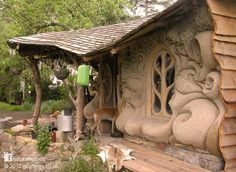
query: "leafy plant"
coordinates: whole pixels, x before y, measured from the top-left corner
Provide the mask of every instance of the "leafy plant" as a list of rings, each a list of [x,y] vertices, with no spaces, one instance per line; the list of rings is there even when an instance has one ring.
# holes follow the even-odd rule
[[[107,170],[106,166],[102,162],[102,160],[98,157],[92,157],[90,160],[86,159],[86,157],[82,156],[81,155],[78,159],[72,160],[67,163],[66,164],[61,170],[61,172],[106,172]]]
[[[65,166],[60,170],[63,172],[103,172],[107,171],[107,169],[106,165],[102,162],[101,158],[97,156],[98,152],[98,145],[96,139],[93,137],[91,137],[91,138],[85,141],[82,146],[79,158],[78,159],[74,159],[65,164]]]
[[[98,151],[97,147],[98,149],[98,147],[96,139],[93,137],[89,138],[91,139],[86,140],[82,146],[81,153],[83,155],[89,155],[93,157],[97,157]]]
[[[45,126],[40,128],[40,127],[36,130],[37,132],[37,151],[43,155],[45,155],[48,151],[49,146],[51,141],[51,137],[49,127],[48,125]]]
[[[36,123],[33,128],[36,133],[38,133],[40,129],[40,127],[38,123]]]
[[[68,100],[47,100],[49,101],[42,102],[41,108],[41,112],[44,113],[49,113],[49,114],[54,112],[56,111],[60,111],[71,106]]]
[[[31,111],[33,106],[33,104],[28,102],[23,102],[25,103],[21,104],[21,110],[24,111]]]

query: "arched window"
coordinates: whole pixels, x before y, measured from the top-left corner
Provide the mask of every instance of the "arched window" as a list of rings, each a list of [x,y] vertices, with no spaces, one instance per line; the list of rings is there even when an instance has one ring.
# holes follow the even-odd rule
[[[172,113],[171,107],[169,106],[169,102],[173,94],[174,84],[175,70],[174,63],[172,55],[167,51],[169,50],[162,49],[156,57],[153,64],[152,73],[152,113],[156,115],[171,115]]]

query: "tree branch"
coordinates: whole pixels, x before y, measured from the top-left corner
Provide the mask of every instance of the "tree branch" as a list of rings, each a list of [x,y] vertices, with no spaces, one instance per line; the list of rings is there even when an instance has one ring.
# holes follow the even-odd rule
[[[65,80],[63,80],[63,84],[65,85],[68,95],[74,105],[75,106],[76,106],[76,102],[72,94],[72,92],[69,87],[68,82]]]

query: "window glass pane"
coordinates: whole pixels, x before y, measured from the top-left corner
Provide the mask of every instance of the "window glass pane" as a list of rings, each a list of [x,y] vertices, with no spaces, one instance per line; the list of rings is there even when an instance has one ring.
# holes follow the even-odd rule
[[[169,104],[169,102],[172,97],[174,93],[174,86],[169,92],[167,97],[166,108],[167,112],[170,114],[172,114],[172,110]]]
[[[160,93],[161,91],[161,79],[160,75],[155,72],[154,75],[154,81],[155,87]]]
[[[167,68],[171,63],[171,61],[172,61],[170,56],[167,52],[165,59],[165,64]]]
[[[154,101],[153,108],[156,113],[160,112],[161,108],[161,102],[159,98],[155,95],[155,100]]]
[[[161,56],[158,56],[157,60],[156,61],[156,69],[159,69],[160,70],[162,66],[162,60]]]
[[[172,67],[167,71],[166,80],[167,88],[169,86],[174,82],[175,70],[174,66]]]

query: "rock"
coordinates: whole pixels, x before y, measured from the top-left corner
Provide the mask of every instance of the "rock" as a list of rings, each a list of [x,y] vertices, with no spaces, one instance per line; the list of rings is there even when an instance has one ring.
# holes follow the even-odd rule
[[[21,136],[16,136],[16,140],[18,144],[23,144],[24,145],[29,144],[33,146],[36,145],[37,141],[32,139],[32,138],[25,137]]]
[[[20,125],[16,125],[16,126],[11,128],[12,131],[15,132],[20,132],[29,131],[33,131],[33,129],[32,128],[28,128],[30,127],[26,125],[27,126]]]

